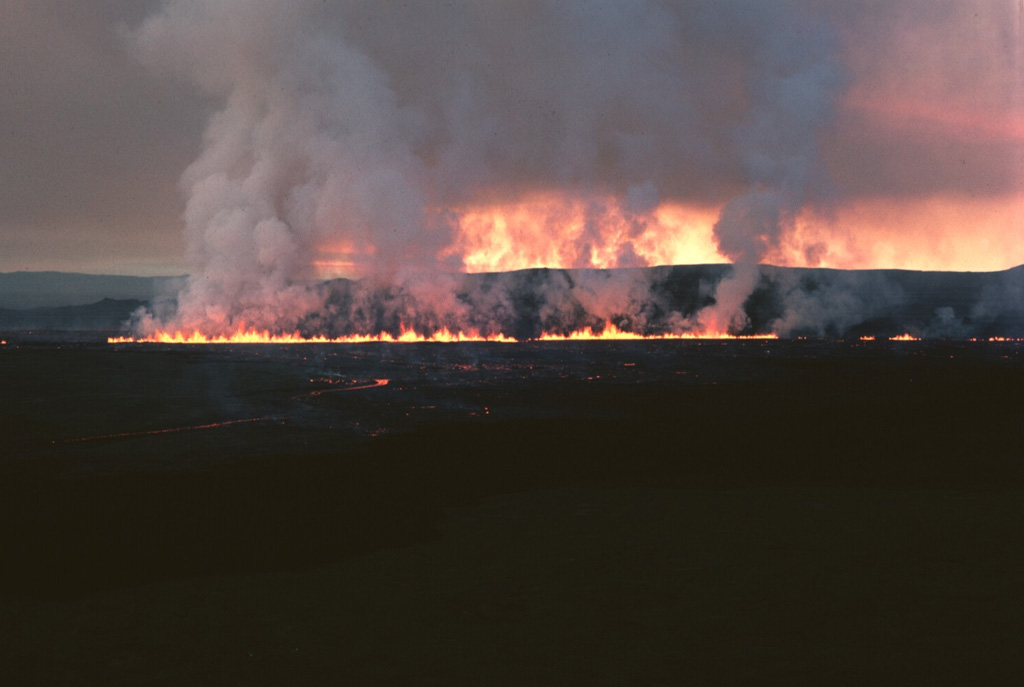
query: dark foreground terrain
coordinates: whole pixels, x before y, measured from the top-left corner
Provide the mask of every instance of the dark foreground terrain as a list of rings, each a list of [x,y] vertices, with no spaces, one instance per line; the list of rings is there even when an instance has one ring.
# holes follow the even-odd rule
[[[1024,671],[1024,351],[1019,343],[771,341],[547,344],[191,347],[13,344],[0,347],[0,413],[5,447],[0,465],[0,682],[13,685],[458,684],[995,684]]]

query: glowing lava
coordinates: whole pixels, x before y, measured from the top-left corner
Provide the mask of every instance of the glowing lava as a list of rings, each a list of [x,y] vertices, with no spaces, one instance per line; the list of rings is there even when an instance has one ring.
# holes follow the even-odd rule
[[[77,443],[139,437],[161,435],[202,430],[214,429],[243,424],[268,422],[278,420],[273,417],[254,417],[195,425],[148,430],[89,436],[67,440],[63,443]]]
[[[995,337],[981,338],[977,338],[977,337],[969,339],[972,342],[1004,343],[1017,343],[1024,342],[1024,338],[993,336]]]
[[[485,336],[475,332],[451,332],[447,327],[427,335],[421,334],[410,328],[402,328],[397,336],[384,331],[377,334],[357,334],[334,338],[323,336],[303,336],[297,331],[287,334],[274,334],[267,330],[256,330],[240,328],[231,334],[210,336],[198,331],[192,333],[159,331],[147,337],[109,337],[107,343],[219,344],[287,344],[320,343],[350,344],[363,343],[437,343],[482,342],[512,343],[517,341],[502,334]]]
[[[107,341],[111,344],[141,343],[184,344],[291,344],[314,343],[347,344],[370,343],[448,343],[471,342],[520,343],[520,340],[504,334],[483,335],[478,332],[450,331],[446,327],[426,335],[404,326],[397,336],[386,332],[375,334],[358,334],[332,338],[324,336],[305,337],[297,331],[289,334],[274,334],[267,330],[260,331],[242,328],[229,335],[209,336],[198,331],[192,333],[159,331],[147,337],[110,337]],[[740,336],[719,332],[693,332],[650,334],[641,334],[623,330],[610,322],[599,330],[589,327],[563,334],[546,332],[532,340],[546,342],[556,341],[629,340],[691,340],[706,339],[717,340],[778,339],[776,334],[763,334]]]
[[[608,322],[602,330],[596,331],[589,327],[566,334],[543,333],[537,340],[542,341],[626,340],[696,340],[707,339],[716,340],[725,339],[736,340],[759,339],[778,339],[776,334],[763,334],[739,336],[720,332],[689,332],[654,334],[648,335],[622,330],[613,323]]]
[[[309,396],[320,396],[327,393],[333,393],[345,391],[350,391],[363,390],[382,387],[388,385],[391,380],[384,378],[380,378],[367,383],[351,386],[343,386],[336,388],[319,389],[310,392]]]

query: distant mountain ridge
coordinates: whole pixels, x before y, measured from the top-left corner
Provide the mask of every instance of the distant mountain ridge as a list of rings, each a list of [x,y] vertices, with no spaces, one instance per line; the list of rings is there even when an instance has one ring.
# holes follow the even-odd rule
[[[147,304],[147,301],[136,299],[115,299],[105,298],[92,304],[24,309],[0,309],[0,331],[60,330],[65,331],[101,331],[120,330],[125,322],[135,310]]]
[[[105,299],[150,301],[159,294],[175,293],[186,277],[147,277],[112,275],[98,275],[50,271],[38,272],[21,271],[0,274],[0,309],[18,310],[86,305],[96,303]]]
[[[773,332],[782,337],[821,337],[892,336],[904,333],[933,338],[1024,337],[1024,266],[996,272],[938,272],[883,269],[853,270],[752,266],[754,270],[721,264],[668,266],[612,270],[539,268],[500,273],[451,275],[449,287],[459,312],[458,320],[425,297],[433,293],[401,284],[384,287],[367,282],[339,279],[322,282],[327,297],[322,311],[308,314],[298,328],[306,335],[342,336],[355,333],[397,332],[405,325],[427,333],[445,327],[464,330],[499,331],[519,339],[535,338],[543,332],[565,333],[611,321],[627,330],[654,334],[690,326],[715,302],[721,288],[745,269],[750,277],[739,306],[744,317],[732,333],[750,334]],[[121,330],[133,311],[159,300],[170,306],[186,278],[19,272],[0,274],[0,331],[78,331]]]

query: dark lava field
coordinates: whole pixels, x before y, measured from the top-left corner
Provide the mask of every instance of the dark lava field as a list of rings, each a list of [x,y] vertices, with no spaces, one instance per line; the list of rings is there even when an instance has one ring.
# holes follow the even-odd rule
[[[0,674],[5,684],[589,684],[987,682],[1024,667],[1024,594],[1019,583],[1024,569],[1024,343],[788,340],[488,344],[175,346],[24,342],[0,347],[0,413],[5,447],[0,456],[0,520],[4,553],[0,585]]]

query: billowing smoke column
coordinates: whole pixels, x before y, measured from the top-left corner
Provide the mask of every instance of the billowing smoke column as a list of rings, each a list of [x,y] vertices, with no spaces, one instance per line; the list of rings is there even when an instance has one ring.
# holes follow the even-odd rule
[[[567,242],[564,226],[548,217],[532,240],[575,249],[553,251],[555,267],[636,266],[652,262],[634,247],[651,238],[658,206],[675,201],[720,212],[714,228],[719,253],[739,265],[729,276],[706,282],[704,298],[658,316],[659,328],[747,328],[742,309],[759,276],[753,267],[785,238],[803,207],[828,196],[818,165],[816,135],[832,118],[832,104],[842,80],[831,30],[793,3],[734,0],[575,2],[568,0],[418,3],[245,0],[173,0],[132,32],[132,44],[143,62],[193,82],[216,102],[199,157],[184,173],[186,243],[192,275],[170,311],[139,314],[136,329],[185,328],[216,334],[246,326],[274,331],[355,329],[370,313],[407,304],[409,320],[426,317],[489,328],[521,293],[497,280],[472,282],[484,290],[467,297],[464,278],[429,276],[466,269],[467,209],[553,196],[554,217],[560,204],[590,208],[580,229]],[[636,271],[582,288],[547,278],[530,299],[535,312],[593,309],[577,319],[614,313],[641,327],[661,305],[651,271]],[[343,260],[364,278],[358,290],[309,285],[314,263]]]

